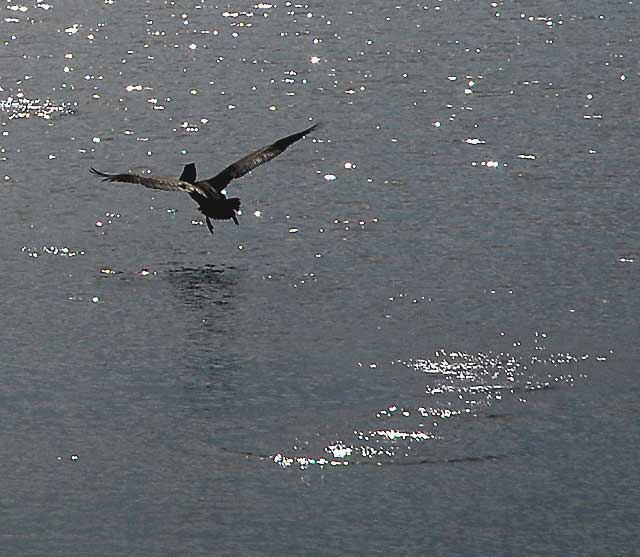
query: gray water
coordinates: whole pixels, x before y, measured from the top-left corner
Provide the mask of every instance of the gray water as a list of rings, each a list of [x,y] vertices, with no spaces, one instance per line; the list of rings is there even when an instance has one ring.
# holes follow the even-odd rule
[[[0,313],[0,547],[5,555],[630,555],[639,553],[638,397],[640,233],[638,227],[638,7],[636,2],[430,0],[425,3],[356,2],[256,3],[10,0],[1,7],[0,168],[2,303]],[[239,226],[220,221],[211,237],[188,195],[99,182],[88,169],[179,175],[184,164],[194,161],[204,179],[252,150],[321,120],[324,125],[276,159],[228,187],[244,204]]]

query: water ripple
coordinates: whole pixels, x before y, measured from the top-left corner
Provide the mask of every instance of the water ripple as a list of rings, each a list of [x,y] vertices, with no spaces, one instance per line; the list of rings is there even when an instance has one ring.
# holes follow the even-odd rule
[[[483,420],[508,417],[510,423],[519,416],[518,409],[529,402],[529,398],[560,387],[571,387],[588,377],[589,363],[605,361],[608,356],[549,351],[544,345],[547,333],[535,333],[530,353],[512,354],[500,351],[470,353],[460,350],[438,350],[429,358],[416,357],[395,361],[385,365],[381,363],[359,364],[361,368],[377,370],[384,366],[391,373],[401,373],[396,365],[424,376],[423,397],[403,402],[392,402],[372,413],[377,425],[366,428],[358,427],[351,430],[352,442],[343,437],[326,443],[320,455],[296,454],[304,445],[303,453],[310,453],[310,444],[297,442],[291,451],[279,451],[267,457],[280,467],[344,466],[356,464],[392,465],[492,460],[511,450],[502,449],[493,439],[496,427]],[[479,439],[491,448],[489,454],[469,454],[463,447],[471,442],[476,443]],[[467,454],[451,456],[461,449]],[[482,440],[484,429],[487,436]]]

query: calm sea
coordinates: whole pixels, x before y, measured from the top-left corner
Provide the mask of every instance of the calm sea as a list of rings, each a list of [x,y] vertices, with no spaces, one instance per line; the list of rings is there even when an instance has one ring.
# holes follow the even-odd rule
[[[0,8],[0,275],[0,547],[5,555],[435,555],[635,555],[640,549],[639,402],[640,229],[637,158],[640,12],[636,2],[478,0],[253,2],[92,0],[7,0]],[[250,151],[317,122],[325,124],[279,157],[229,186],[228,194],[242,198],[240,226],[220,221],[211,237],[188,195],[100,182],[88,169],[177,176],[190,161],[206,179]]]

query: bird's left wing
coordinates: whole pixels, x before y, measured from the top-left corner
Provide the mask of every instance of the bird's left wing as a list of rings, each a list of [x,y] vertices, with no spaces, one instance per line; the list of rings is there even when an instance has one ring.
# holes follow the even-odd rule
[[[103,181],[128,183],[141,185],[145,187],[160,190],[164,190],[183,191],[189,193],[196,192],[205,195],[205,192],[198,186],[172,177],[150,176],[144,176],[137,174],[130,173],[116,174],[110,174],[99,171],[94,168],[90,168],[92,173],[103,178]]]

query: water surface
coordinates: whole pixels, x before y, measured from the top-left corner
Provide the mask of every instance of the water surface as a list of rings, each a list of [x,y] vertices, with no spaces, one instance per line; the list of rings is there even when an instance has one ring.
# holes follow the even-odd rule
[[[9,1],[2,9],[2,72],[0,78],[0,178],[3,286],[0,382],[2,546],[13,555],[238,555],[289,554],[632,555],[638,542],[637,406],[639,258],[637,159],[638,10],[634,3],[558,2],[297,3],[131,2]],[[184,163],[196,162],[201,178],[213,175],[249,151],[321,120],[325,126],[228,189],[244,202],[240,226],[219,222],[212,238],[188,196],[98,182],[87,169],[179,175]]]

